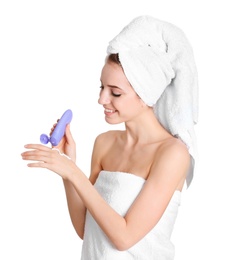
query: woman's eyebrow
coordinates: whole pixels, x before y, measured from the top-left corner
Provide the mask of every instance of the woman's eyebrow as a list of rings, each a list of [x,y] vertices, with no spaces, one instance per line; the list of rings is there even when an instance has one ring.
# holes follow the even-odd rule
[[[121,90],[123,90],[121,88],[115,85],[107,84],[106,86],[111,88],[115,88]],[[100,81],[102,86],[104,86],[103,82],[102,81],[101,79]]]
[[[116,88],[121,89],[117,86],[113,85],[107,85],[107,86],[112,88]]]
[[[115,85],[108,84],[105,86],[113,88],[122,89],[120,88],[119,87]],[[102,81],[100,80],[101,81],[101,85],[104,85]]]

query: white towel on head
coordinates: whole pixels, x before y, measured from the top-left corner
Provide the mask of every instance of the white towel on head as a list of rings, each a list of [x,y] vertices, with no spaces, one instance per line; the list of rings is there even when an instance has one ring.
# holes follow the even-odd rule
[[[131,21],[109,44],[107,54],[118,53],[125,74],[130,83],[139,96],[148,106],[152,106],[159,121],[172,135],[181,139],[187,146],[192,157],[192,164],[189,172],[187,176],[187,185],[189,186],[193,177],[194,162],[197,156],[196,141],[194,126],[197,122],[198,116],[198,93],[197,72],[193,54],[192,48],[183,31],[174,25],[149,16],[140,16]]]

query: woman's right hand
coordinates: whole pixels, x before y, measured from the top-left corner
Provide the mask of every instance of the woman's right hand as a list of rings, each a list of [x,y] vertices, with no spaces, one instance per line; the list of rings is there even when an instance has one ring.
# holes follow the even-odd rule
[[[53,148],[57,148],[60,152],[65,154],[72,159],[72,161],[76,162],[76,144],[71,133],[70,129],[70,125],[69,123],[66,127],[65,134],[57,146],[53,146]],[[56,122],[51,130],[50,136],[51,134],[55,128],[57,124]]]

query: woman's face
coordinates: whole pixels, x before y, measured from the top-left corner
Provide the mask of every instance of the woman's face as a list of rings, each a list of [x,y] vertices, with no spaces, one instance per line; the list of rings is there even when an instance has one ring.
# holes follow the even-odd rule
[[[107,61],[102,70],[101,77],[101,89],[98,102],[104,107],[105,119],[108,123],[112,124],[116,124],[124,122],[131,120],[140,114],[140,112],[143,108],[143,102],[138,96],[128,81],[125,75],[121,66],[113,62]]]

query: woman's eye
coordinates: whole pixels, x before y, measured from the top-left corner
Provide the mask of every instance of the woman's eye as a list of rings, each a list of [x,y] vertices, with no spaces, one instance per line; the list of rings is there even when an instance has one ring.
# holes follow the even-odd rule
[[[113,91],[111,91],[111,95],[115,97],[119,97],[122,95],[120,93],[116,93]],[[104,86],[102,84],[100,87],[100,92],[104,90]]]
[[[122,95],[120,94],[119,94],[112,92],[112,95],[115,97],[120,97]]]

